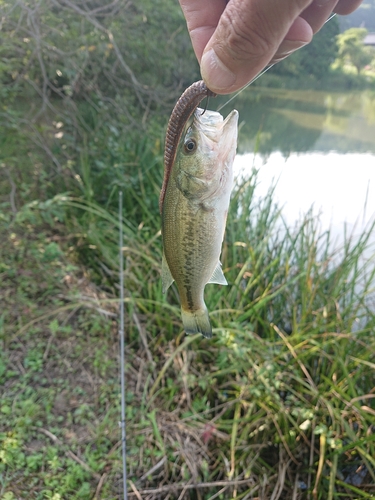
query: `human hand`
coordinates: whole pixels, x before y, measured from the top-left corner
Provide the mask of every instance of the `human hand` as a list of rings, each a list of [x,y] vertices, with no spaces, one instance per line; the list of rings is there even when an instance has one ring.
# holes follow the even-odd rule
[[[324,24],[332,12],[345,15],[351,13],[361,4],[362,0],[202,0],[179,0],[184,13],[194,50],[201,67],[201,74],[208,88],[219,95],[231,93],[243,87],[248,83],[268,65],[281,60],[311,41],[313,36]]]

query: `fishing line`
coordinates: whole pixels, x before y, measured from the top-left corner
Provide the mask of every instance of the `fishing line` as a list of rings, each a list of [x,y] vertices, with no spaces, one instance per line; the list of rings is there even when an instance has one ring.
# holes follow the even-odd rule
[[[273,67],[276,63],[273,63],[267,67],[260,73],[256,76],[246,85],[233,95],[230,99],[220,106],[218,107],[217,112],[221,111],[226,105],[232,101],[247,88],[253,83],[257,80]],[[326,24],[337,15],[334,12],[325,22],[324,24]]]
[[[275,65],[275,64],[276,63],[272,64],[266,68],[260,73],[255,77],[245,86],[236,93],[227,101],[223,104],[217,109],[218,112],[222,110],[225,106],[233,100],[247,88],[254,82],[259,78],[262,76]]]
[[[123,477],[123,499],[128,500],[127,489],[127,478],[126,455],[126,413],[125,390],[125,350],[124,327],[124,268],[123,245],[123,230],[122,219],[123,197],[121,190],[119,193],[119,245],[120,285],[120,326],[119,330],[120,348],[120,373],[121,395],[121,419],[119,423],[121,430],[122,455]]]

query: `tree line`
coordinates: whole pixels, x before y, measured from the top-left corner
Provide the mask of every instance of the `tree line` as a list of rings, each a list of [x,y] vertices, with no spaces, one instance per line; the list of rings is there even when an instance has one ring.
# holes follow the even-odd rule
[[[23,165],[26,172],[41,164],[46,171],[48,164],[55,173],[70,172],[87,157],[93,174],[99,176],[102,184],[112,182],[105,172],[125,169],[139,157],[139,144],[150,136],[152,144],[162,143],[163,131],[174,102],[185,88],[201,76],[180,7],[174,0],[99,0],[20,0],[16,2],[5,0],[0,5],[0,135],[1,139],[0,162],[8,166]],[[277,65],[272,71],[275,78],[282,79],[289,76],[308,81],[319,80],[329,73],[332,63],[337,59],[343,64],[353,63],[359,73],[366,65],[373,64],[373,49],[363,47],[364,29],[353,29],[341,34],[337,18],[333,18],[314,38],[312,43]]]

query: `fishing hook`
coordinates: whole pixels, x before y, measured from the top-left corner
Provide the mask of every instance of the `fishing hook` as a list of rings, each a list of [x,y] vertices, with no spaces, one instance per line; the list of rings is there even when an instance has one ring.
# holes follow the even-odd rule
[[[202,113],[201,112],[201,116],[203,116],[203,114],[207,111],[209,100],[210,95],[207,95],[207,96],[204,109]]]

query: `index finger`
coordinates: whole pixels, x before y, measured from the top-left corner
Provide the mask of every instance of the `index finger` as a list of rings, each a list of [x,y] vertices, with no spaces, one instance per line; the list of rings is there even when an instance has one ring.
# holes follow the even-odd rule
[[[278,48],[288,34],[288,46],[283,48],[288,53],[311,41],[313,34],[312,28],[300,15],[312,2],[312,0],[241,0],[231,0],[226,6],[221,16],[217,27],[206,45],[201,61],[201,75],[207,86],[215,93],[226,94],[238,90],[254,78],[274,57]]]
[[[206,0],[202,2],[202,0],[179,0],[182,9],[184,14],[194,50],[199,63],[200,63],[204,49],[216,29],[222,14],[227,4],[227,0]]]

